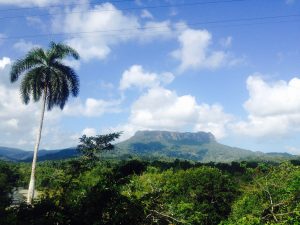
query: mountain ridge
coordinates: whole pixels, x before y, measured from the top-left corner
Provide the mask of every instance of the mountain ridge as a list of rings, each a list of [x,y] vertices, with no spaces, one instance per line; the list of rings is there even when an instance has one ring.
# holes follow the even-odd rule
[[[7,161],[24,162],[31,162],[32,160],[33,155],[33,151],[28,151],[16,148],[12,148],[8,147],[0,146],[0,159],[3,160]],[[38,161],[52,160],[57,159],[63,159],[75,157],[78,155],[76,148],[65,148],[67,149],[46,150],[42,149],[38,151]]]
[[[174,159],[189,160],[201,162],[228,162],[246,160],[266,160],[291,159],[298,157],[287,153],[272,152],[270,153],[256,152],[249,150],[233,147],[218,143],[213,134],[209,132],[183,132],[161,131],[158,130],[154,131],[145,130],[143,131],[137,131],[134,136],[120,143],[116,144],[116,150],[102,154],[103,158],[126,158],[127,156],[166,159]],[[1,147],[0,145],[0,159],[10,161],[32,162],[33,152],[15,148]],[[38,161],[53,160],[65,159],[75,157],[79,155],[75,147],[71,148],[68,148],[56,150],[39,150],[38,155]]]
[[[155,130],[153,131],[146,130],[142,131],[137,131],[133,137],[130,139],[135,138],[148,140],[155,141],[171,141],[175,142],[178,141],[182,141],[192,143],[203,143],[216,141],[216,140],[213,134],[209,132],[194,132],[196,133],[190,132],[181,132],[163,131]]]
[[[183,132],[161,131],[151,131],[148,130],[144,131],[137,131],[134,136],[116,145],[119,150],[118,154],[123,154],[161,158],[177,158],[186,160],[190,160],[202,162],[226,162],[256,159],[270,160],[282,158],[293,158],[294,156],[288,153],[268,154],[261,152],[256,152],[249,150],[233,147],[218,143],[213,134],[209,132]]]

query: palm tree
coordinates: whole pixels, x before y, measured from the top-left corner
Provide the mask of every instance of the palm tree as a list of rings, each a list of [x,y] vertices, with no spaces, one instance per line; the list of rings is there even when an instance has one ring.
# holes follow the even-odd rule
[[[35,48],[28,52],[24,58],[20,59],[13,63],[10,74],[11,83],[17,81],[20,76],[24,74],[23,78],[21,82],[20,91],[22,100],[25,104],[29,103],[31,96],[36,103],[42,98],[42,110],[39,127],[33,157],[31,174],[28,191],[27,203],[31,204],[34,196],[35,182],[35,173],[37,157],[37,153],[39,148],[44,117],[45,107],[49,112],[55,105],[63,109],[67,101],[70,94],[75,97],[79,94],[79,79],[75,71],[70,67],[63,64],[63,59],[70,56],[77,60],[79,57],[78,53],[72,48],[64,44],[51,42],[48,50],[45,50],[41,48]]]

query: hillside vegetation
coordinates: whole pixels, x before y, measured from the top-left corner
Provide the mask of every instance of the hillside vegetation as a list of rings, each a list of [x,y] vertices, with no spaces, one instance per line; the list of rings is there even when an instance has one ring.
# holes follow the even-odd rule
[[[131,157],[136,157],[146,159],[156,159],[173,160],[178,159],[185,160],[189,160],[201,162],[227,162],[248,160],[271,161],[282,161],[290,159],[297,159],[297,156],[286,153],[268,153],[256,152],[239,148],[224,145],[217,142],[213,134],[204,132],[191,133],[191,132],[182,133],[178,132],[160,131],[138,131],[134,136],[127,140],[117,144],[114,151],[102,153],[102,158],[127,159]],[[39,150],[38,155],[38,161],[55,160],[66,159],[75,157],[80,155],[74,146],[73,148],[57,150]],[[3,147],[0,146],[0,159],[9,161],[30,162],[32,161],[33,152]]]
[[[202,132],[191,133],[191,132],[182,133],[178,132],[160,131],[138,131],[133,137],[117,145],[118,150],[115,154],[115,157],[120,157],[120,155],[132,155],[140,157],[151,158],[156,157],[154,158],[174,159],[178,158],[180,159],[197,161],[202,162],[227,162],[247,160],[266,160],[277,161],[295,158],[295,156],[285,153],[272,153],[266,154],[261,152],[257,152],[229,146],[218,143],[212,133]]]
[[[227,163],[209,162],[209,163],[185,161],[177,159],[172,161],[131,159],[125,160],[101,158],[102,152],[114,150],[113,141],[120,136],[120,132],[106,135],[100,135],[93,137],[82,136],[78,145],[79,157],[70,159],[40,162],[37,167],[36,176],[36,188],[40,195],[30,204],[23,202],[16,202],[16,188],[26,188],[30,173],[30,164],[23,162],[10,162],[0,161],[0,225],[125,225],[129,224],[144,225],[160,225],[183,224],[193,225],[242,224],[256,225],[263,224],[299,224],[300,218],[300,160],[293,159],[282,163],[267,161],[243,161]],[[206,141],[215,143],[212,135],[162,133],[163,139],[157,140],[164,144],[163,140],[182,142],[185,138],[200,142]]]
[[[5,225],[16,224],[28,225],[53,224],[79,224],[83,225],[98,224],[205,224],[299,224],[300,218],[300,161],[286,162],[279,164],[248,162],[226,164],[222,163],[212,163],[202,164],[176,160],[172,162],[131,160],[127,161],[104,161],[89,165],[85,163],[80,159],[71,159],[73,160],[44,162],[38,165],[37,176],[37,188],[43,195],[31,205],[23,204],[9,208],[12,199],[9,194],[15,186],[26,186],[29,177],[30,165],[25,163],[15,163],[0,162],[0,191],[1,195],[0,208],[1,224]]]

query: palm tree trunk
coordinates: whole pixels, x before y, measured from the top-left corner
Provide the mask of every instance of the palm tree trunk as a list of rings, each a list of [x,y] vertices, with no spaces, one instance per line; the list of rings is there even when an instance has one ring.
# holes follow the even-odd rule
[[[28,204],[32,204],[32,201],[34,197],[35,185],[35,174],[37,158],[37,155],[40,143],[41,136],[43,124],[45,110],[46,100],[46,94],[47,92],[45,87],[45,89],[43,99],[42,111],[40,120],[40,124],[39,129],[37,135],[36,143],[35,145],[33,157],[31,174],[30,179],[29,185],[27,198],[27,202]]]

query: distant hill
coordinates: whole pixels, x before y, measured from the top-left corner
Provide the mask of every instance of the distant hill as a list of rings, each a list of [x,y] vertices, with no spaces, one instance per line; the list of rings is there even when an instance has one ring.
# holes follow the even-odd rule
[[[187,132],[186,133],[162,131],[138,131],[133,137],[116,145],[116,150],[102,154],[102,157],[111,158],[125,159],[133,156],[151,159],[173,159],[190,160],[202,162],[228,162],[246,160],[259,160],[278,161],[288,159],[298,159],[299,157],[286,153],[267,153],[257,152],[229,146],[218,143],[212,133],[200,132],[195,133]],[[67,159],[78,156],[77,148],[66,148],[68,149],[52,150],[39,150],[38,155],[38,161]],[[33,152],[12,148],[0,147],[0,159],[5,160],[14,161],[31,162],[32,160]]]
[[[33,155],[33,151],[25,151],[20,149],[4,147],[0,146],[0,159],[8,161],[14,161],[31,162],[32,160]],[[75,148],[66,148],[68,149],[52,150],[39,150],[38,155],[38,161],[52,160],[65,159],[75,157],[79,154]]]
[[[0,146],[0,159],[5,160],[14,161],[18,161],[26,158],[30,156],[32,153],[28,151],[26,151],[19,149],[15,148],[11,148]]]
[[[118,149],[118,154],[142,156],[160,158],[175,158],[205,162],[228,162],[253,159],[262,160],[275,160],[282,159],[293,158],[296,156],[286,153],[271,153],[267,154],[260,152],[255,152],[248,150],[228,146],[218,143],[212,133],[201,132],[193,133],[188,132],[184,133],[163,131],[138,131],[133,137],[117,145]]]
[[[60,160],[77,157],[79,154],[76,149],[77,148],[66,148],[68,149],[54,150],[41,150],[41,151],[40,155],[38,152],[38,161],[55,160]],[[31,162],[32,160],[32,156],[21,161],[25,162]]]

